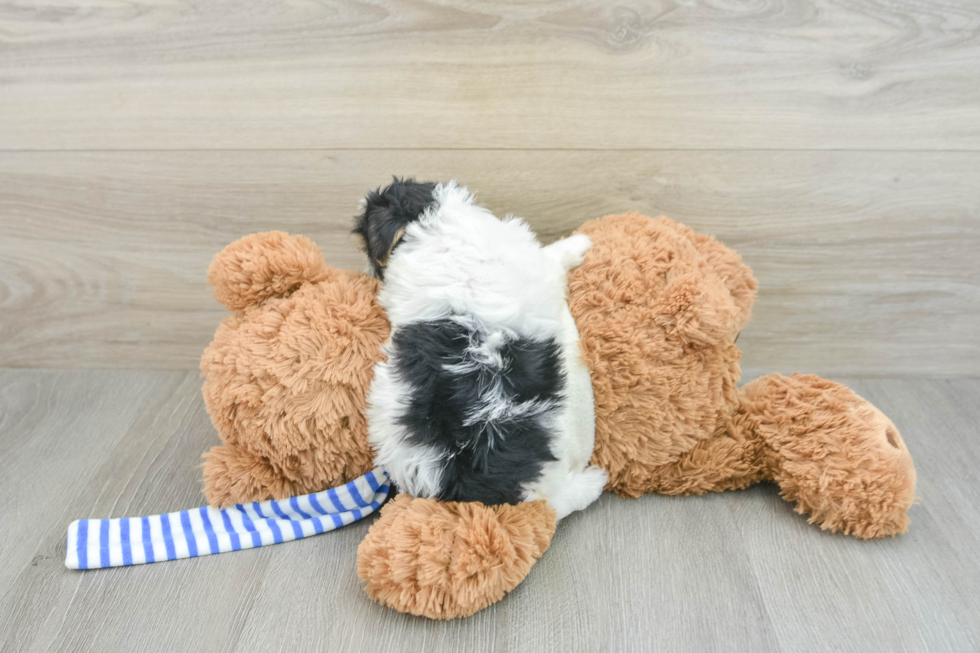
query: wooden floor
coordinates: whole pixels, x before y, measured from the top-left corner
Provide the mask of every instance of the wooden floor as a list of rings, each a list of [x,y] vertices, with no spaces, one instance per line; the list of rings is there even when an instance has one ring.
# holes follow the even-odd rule
[[[367,521],[305,540],[250,551],[118,569],[73,572],[64,568],[66,526],[74,518],[140,516],[201,505],[198,456],[216,440],[203,406],[197,374],[184,372],[11,371],[0,376],[0,651],[212,650],[217,651],[701,651],[976,651],[980,646],[980,444],[980,380],[851,380],[851,386],[882,408],[900,427],[917,463],[919,503],[911,510],[912,526],[907,534],[891,540],[864,542],[820,531],[795,514],[771,486],[697,498],[646,497],[629,502],[607,494],[585,512],[565,519],[545,556],[510,597],[469,619],[441,623],[403,615],[374,605],[360,589],[355,572],[356,547],[368,528]]]

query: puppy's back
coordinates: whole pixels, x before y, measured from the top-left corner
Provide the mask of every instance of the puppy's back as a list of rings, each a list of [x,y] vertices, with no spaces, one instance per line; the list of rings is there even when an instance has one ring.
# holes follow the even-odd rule
[[[399,432],[396,437],[380,437],[376,430],[371,438],[395,478],[402,478],[409,493],[456,501],[479,501],[486,504],[515,503],[522,499],[525,487],[538,479],[546,462],[555,460],[550,448],[552,434],[551,413],[561,399],[565,383],[558,342],[482,332],[452,319],[411,323],[396,331],[388,348],[389,360],[374,381],[371,422],[375,425],[390,424]],[[420,461],[419,451],[429,454]]]
[[[379,297],[393,328],[386,352],[388,359],[377,366],[369,398],[369,437],[380,461],[403,490],[415,496],[492,504],[515,503],[561,483],[568,461],[558,461],[556,450],[568,454],[563,438],[573,437],[565,398],[569,361],[578,339],[565,302],[565,270],[561,257],[547,254],[523,220],[500,220],[474,202],[465,189],[450,184],[435,186],[433,201],[418,218],[407,225],[385,262],[384,283]],[[586,442],[583,448],[591,450],[591,429]],[[586,386],[589,374],[582,369]]]

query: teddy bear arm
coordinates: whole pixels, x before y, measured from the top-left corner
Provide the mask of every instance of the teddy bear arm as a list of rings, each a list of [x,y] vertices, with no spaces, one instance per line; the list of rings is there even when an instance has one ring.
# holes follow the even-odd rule
[[[306,489],[298,487],[273,468],[269,460],[233,445],[227,443],[220,446],[216,446],[204,454],[203,473],[204,493],[210,506],[223,507],[275,498],[284,498],[304,493]]]
[[[543,501],[488,506],[475,502],[446,502],[400,494],[385,506],[358,549],[357,572],[371,598],[398,611],[436,619],[449,619],[471,615],[496,602],[520,583],[549,545],[556,526],[555,512]]]

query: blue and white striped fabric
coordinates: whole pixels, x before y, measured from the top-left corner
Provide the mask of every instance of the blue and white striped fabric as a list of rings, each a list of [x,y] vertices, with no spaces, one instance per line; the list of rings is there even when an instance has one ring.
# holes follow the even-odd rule
[[[381,466],[341,487],[284,500],[238,505],[224,510],[208,507],[138,518],[76,520],[69,525],[65,566],[72,569],[93,569],[132,565],[208,555],[281,543],[333,530],[359,520],[377,510],[387,496],[390,487],[387,474]]]

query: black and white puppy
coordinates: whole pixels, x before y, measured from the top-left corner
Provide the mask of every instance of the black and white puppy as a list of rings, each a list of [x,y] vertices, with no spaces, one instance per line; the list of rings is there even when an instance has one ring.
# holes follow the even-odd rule
[[[379,298],[393,329],[384,349],[388,359],[377,364],[368,399],[369,438],[378,458],[399,487],[413,496],[455,501],[478,501],[488,505],[545,499],[560,518],[586,507],[600,495],[606,480],[604,469],[588,466],[594,444],[594,405],[589,371],[582,360],[577,329],[566,302],[567,270],[581,263],[592,242],[580,234],[543,248],[524,221],[511,217],[501,220],[476,203],[467,190],[453,183],[437,184],[397,181],[368,195],[354,232],[361,237],[373,272],[383,283]]]

